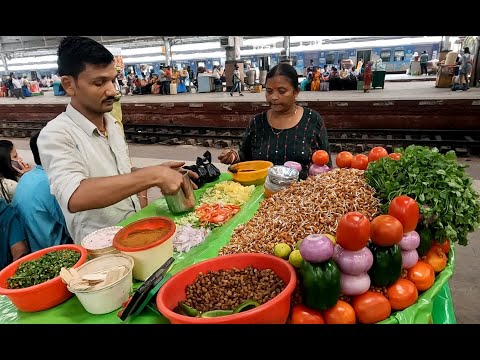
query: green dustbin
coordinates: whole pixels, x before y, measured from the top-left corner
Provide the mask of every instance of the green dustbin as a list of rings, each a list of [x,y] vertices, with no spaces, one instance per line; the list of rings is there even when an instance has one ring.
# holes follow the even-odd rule
[[[374,88],[381,87],[383,90],[384,88],[385,77],[386,71],[373,71],[372,86],[370,87]]]

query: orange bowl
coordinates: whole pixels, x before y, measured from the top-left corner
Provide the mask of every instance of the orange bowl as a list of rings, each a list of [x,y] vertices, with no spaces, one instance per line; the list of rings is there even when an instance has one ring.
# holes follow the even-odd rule
[[[176,225],[170,218],[161,216],[147,218],[133,222],[117,232],[113,239],[113,247],[123,253],[130,256],[134,259],[133,276],[136,280],[145,281],[151,275],[173,255],[173,236],[176,231]],[[161,233],[152,234],[143,236],[139,234],[143,231],[148,231],[150,230],[157,230]]]
[[[232,174],[233,180],[245,186],[252,185],[260,185],[264,183],[266,178],[268,174],[268,169],[273,166],[272,162],[260,160],[256,160],[252,161],[247,161],[238,163],[229,167],[238,171]]]
[[[156,302],[158,310],[173,324],[286,324],[290,310],[291,296],[296,286],[296,274],[294,269],[286,260],[270,255],[255,253],[242,253],[237,254],[221,256],[198,263],[187,268],[176,274],[163,285],[157,295]],[[209,271],[227,270],[235,268],[241,269],[250,265],[257,269],[271,269],[283,280],[286,286],[282,292],[269,301],[251,310],[231,315],[209,318],[188,317],[177,313],[173,311],[180,301],[186,300],[186,286],[192,284],[200,272],[205,273]]]
[[[37,251],[21,258],[4,268],[0,273],[0,295],[6,295],[17,308],[19,310],[26,312],[34,312],[48,309],[58,305],[73,296],[73,293],[69,292],[66,284],[63,283],[61,277],[59,276],[37,285],[19,289],[11,289],[7,288],[7,279],[14,275],[21,263],[37,259],[46,254],[54,251],[63,250],[73,250],[79,252],[81,256],[77,263],[72,267],[77,268],[81,265],[86,262],[87,256],[87,250],[78,245],[68,244],[54,246]]]

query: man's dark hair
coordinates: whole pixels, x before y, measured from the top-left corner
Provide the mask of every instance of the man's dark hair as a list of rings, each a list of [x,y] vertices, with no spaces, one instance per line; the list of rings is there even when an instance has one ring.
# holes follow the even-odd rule
[[[58,66],[58,72],[59,76],[73,76],[76,80],[81,72],[85,70],[87,64],[102,65],[106,66],[112,63],[114,60],[112,53],[101,44],[92,39],[85,37],[72,36],[70,37],[65,37],[59,45],[57,54],[58,58],[57,62]]]
[[[38,165],[42,165],[41,162],[38,149],[37,142],[40,131],[37,131],[30,139],[30,148],[32,152],[34,159],[35,163]]]

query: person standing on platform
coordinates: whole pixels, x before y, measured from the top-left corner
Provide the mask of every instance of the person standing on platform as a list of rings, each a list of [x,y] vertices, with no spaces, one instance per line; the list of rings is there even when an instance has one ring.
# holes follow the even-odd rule
[[[18,76],[13,75],[12,80],[13,88],[13,92],[17,99],[19,99],[21,96],[23,100],[25,97],[22,90],[22,86],[21,81],[16,77]]]
[[[363,90],[365,93],[370,91],[371,85],[372,85],[373,73],[372,69],[373,63],[372,61],[368,61],[365,65],[364,69],[363,78]]]
[[[428,54],[426,50],[424,50],[422,54],[420,56],[420,60],[421,74],[424,75],[428,75],[427,68],[427,66],[429,58]]]
[[[109,113],[112,109],[117,92],[114,85],[117,74],[113,55],[101,44],[89,38],[74,36],[63,38],[58,49],[58,69],[63,87],[71,99],[65,111],[49,122],[41,131],[37,142],[41,162],[49,179],[51,193],[55,196],[63,212],[68,231],[75,243],[79,244],[85,236],[97,230],[116,225],[141,209],[140,201],[147,201],[146,189],[153,187],[159,187],[164,195],[176,193],[184,185],[182,173],[175,171],[185,163],[175,162],[138,169],[132,168],[127,145],[120,127]],[[197,174],[189,172],[190,176],[197,178]]]
[[[234,68],[235,67],[232,80],[233,84],[233,86],[230,92],[230,95],[233,96],[233,93],[238,90],[239,96],[244,96],[241,92],[241,85],[242,87],[241,81],[239,68],[238,64],[235,64]]]
[[[463,53],[460,58],[459,63],[460,67],[459,68],[459,83],[462,84],[463,80],[464,79],[465,79],[465,83],[463,89],[463,90],[467,90],[469,89],[468,82],[468,76],[472,69],[472,58],[470,52],[469,47],[465,47]]]

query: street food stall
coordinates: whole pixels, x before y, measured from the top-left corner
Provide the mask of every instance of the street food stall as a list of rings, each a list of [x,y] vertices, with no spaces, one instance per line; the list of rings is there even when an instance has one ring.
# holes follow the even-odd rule
[[[427,224],[434,209],[425,209],[421,203],[423,221],[417,214],[409,220],[399,220],[392,215],[384,215],[387,204],[389,214],[395,214],[396,210],[383,201],[383,194],[392,183],[384,184],[386,164],[407,171],[412,156],[424,164],[418,176],[424,178],[432,159],[454,168],[461,166],[452,161],[452,154],[443,155],[423,147],[410,147],[394,157],[386,156],[386,149],[376,148],[369,154],[371,165],[366,172],[363,162],[352,161],[349,166],[337,157],[337,169],[327,169],[321,156],[313,156],[309,179],[298,182],[298,163],[288,162],[283,166],[262,165],[251,172],[245,162],[232,167],[232,173],[221,174],[217,180],[207,183],[195,191],[194,211],[183,213],[172,213],[166,198],[161,198],[119,224],[112,242],[122,255],[125,251],[117,242],[136,225],[159,220],[176,224],[177,230],[167,235],[174,247],[173,255],[153,274],[162,273],[156,286],[138,302],[139,306],[126,318],[121,315],[140,294],[136,291],[127,303],[113,311],[97,315],[91,314],[77,294],[68,296],[66,301],[42,311],[31,312],[19,311],[7,296],[0,296],[0,323],[105,323],[162,324],[170,321],[160,313],[162,289],[185,277],[186,271],[211,259],[245,253],[263,253],[262,257],[280,257],[286,260],[280,266],[288,265],[290,275],[294,269],[300,282],[287,302],[293,308],[288,321],[295,324],[295,306],[308,306],[334,309],[340,302],[352,310],[361,311],[355,306],[363,295],[382,297],[382,302],[391,302],[386,313],[375,316],[375,322],[390,324],[413,323],[456,323],[448,282],[453,273],[455,261],[455,247],[453,242],[448,241],[440,245],[432,244],[432,237],[426,238]],[[372,232],[367,233],[366,241],[355,249],[373,254],[373,264],[366,258],[353,269],[344,261],[353,249],[351,236],[345,236],[342,223],[358,208],[362,208],[374,228],[388,217],[401,228],[398,239],[381,239]],[[238,317],[230,310],[200,310],[179,302],[179,313],[182,318],[193,316],[191,322],[204,321],[215,311],[217,316],[226,319]],[[337,280],[326,298],[311,297],[317,286],[308,279],[315,273],[319,281],[328,281],[320,274],[328,268]],[[264,304],[250,299],[244,306],[263,308],[276,293],[280,297],[286,289],[283,284],[264,299]],[[400,283],[412,287],[417,295],[408,299],[408,304],[397,297]],[[336,213],[340,207],[345,212],[336,226],[328,220],[318,222],[318,217]],[[340,284],[340,277],[355,271],[363,279],[354,285],[354,275],[348,275],[352,287]],[[6,267],[0,274],[0,293],[5,293],[5,275]],[[357,322],[369,323],[368,314],[357,312]],[[389,251],[392,262],[380,264],[379,252],[386,256]],[[429,271],[428,280],[415,278],[422,268]],[[137,290],[149,282],[134,280],[133,289]],[[137,278],[135,267],[143,260],[137,253],[132,277]],[[470,216],[480,217],[480,211],[478,203]],[[460,185],[461,191],[470,192],[470,185]],[[419,206],[412,198],[405,197],[411,206]],[[326,323],[335,323],[332,317],[324,314]],[[112,254],[104,255],[92,260],[107,259]],[[84,260],[77,272],[91,262]],[[9,270],[11,275],[18,264],[14,263]],[[322,251],[311,250],[322,243]],[[425,260],[419,259],[418,254],[427,254]],[[382,286],[370,285],[370,278],[373,284],[395,284]],[[389,248],[379,248],[377,243],[382,243]],[[207,315],[197,319],[202,311]],[[91,276],[88,281],[99,280]],[[125,262],[124,269],[131,270]],[[284,271],[280,277],[287,279]],[[361,247],[369,240],[368,247]],[[438,190],[431,188],[432,195]],[[385,245],[393,241],[396,245]],[[166,259],[171,253],[164,253]]]

